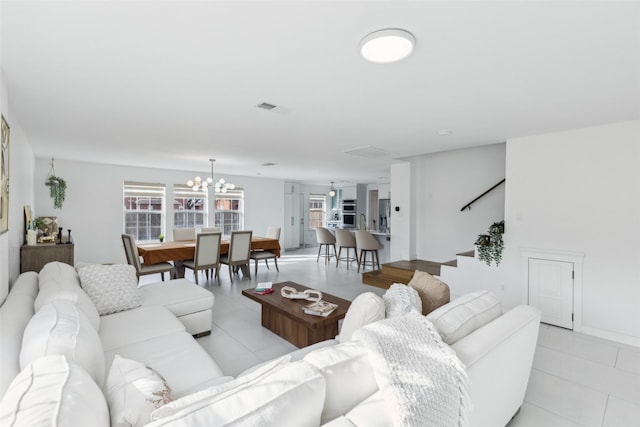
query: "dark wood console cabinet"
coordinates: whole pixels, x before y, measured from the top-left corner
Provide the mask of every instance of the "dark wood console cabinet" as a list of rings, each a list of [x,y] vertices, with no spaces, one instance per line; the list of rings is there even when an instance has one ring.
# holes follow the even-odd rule
[[[74,266],[74,244],[63,244],[43,243],[29,246],[25,244],[21,248],[21,253],[20,272],[34,271],[39,272],[45,264],[56,260]]]

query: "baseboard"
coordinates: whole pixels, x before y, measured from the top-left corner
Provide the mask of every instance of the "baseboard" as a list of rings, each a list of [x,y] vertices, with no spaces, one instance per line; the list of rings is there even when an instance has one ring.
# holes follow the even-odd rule
[[[636,337],[632,336],[609,331],[587,326],[582,326],[579,330],[575,329],[576,332],[579,332],[584,334],[593,336],[637,347],[640,347],[640,337]]]

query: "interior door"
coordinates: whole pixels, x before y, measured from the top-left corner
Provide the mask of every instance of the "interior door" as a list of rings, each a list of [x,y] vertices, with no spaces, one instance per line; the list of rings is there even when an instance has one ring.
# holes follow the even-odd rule
[[[529,304],[542,310],[542,322],[566,328],[573,329],[573,292],[574,264],[570,262],[556,261],[541,259],[529,258],[528,267],[528,285],[529,293],[528,298]]]
[[[298,193],[285,193],[285,206],[284,231],[283,235],[285,249],[296,249],[302,247],[304,243],[303,224],[302,226],[303,216],[302,194]]]

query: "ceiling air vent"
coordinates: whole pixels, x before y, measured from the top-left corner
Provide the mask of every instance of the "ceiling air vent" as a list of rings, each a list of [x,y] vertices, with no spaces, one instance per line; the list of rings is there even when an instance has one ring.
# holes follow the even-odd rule
[[[263,102],[259,104],[258,103],[257,107],[260,108],[270,111],[277,107],[278,106],[269,103]]]
[[[391,154],[390,152],[380,149],[368,146],[364,146],[366,147],[361,147],[349,150],[344,151],[344,153],[356,156],[375,158],[376,157],[383,157]]]
[[[261,164],[261,166],[267,166],[265,167],[277,165],[277,163],[268,162],[266,163]]]

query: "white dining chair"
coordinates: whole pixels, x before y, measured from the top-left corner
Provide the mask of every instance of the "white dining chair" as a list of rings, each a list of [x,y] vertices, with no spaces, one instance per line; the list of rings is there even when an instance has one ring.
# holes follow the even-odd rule
[[[250,258],[254,260],[255,264],[255,270],[254,275],[258,276],[257,275],[258,265],[259,261],[264,260],[267,268],[269,269],[268,260],[273,258],[275,265],[276,269],[279,273],[279,268],[277,262],[277,257],[275,253],[271,251],[267,250],[251,250]],[[268,227],[266,233],[265,237],[274,239],[279,240],[281,231],[281,227]]]
[[[196,241],[196,232],[195,228],[173,228],[173,241]]]
[[[211,277],[214,277],[219,281],[220,255],[220,251],[221,233],[217,233],[200,233],[197,235],[196,242],[195,256],[193,260],[188,260],[183,262],[184,267],[194,271],[196,285],[200,283],[198,281],[199,271],[204,269],[207,280],[209,279],[209,272],[211,269]],[[213,272],[212,270],[215,270],[215,276]]]
[[[129,234],[122,234],[122,239],[126,257],[127,263],[135,268],[137,277],[153,274],[161,274],[162,281],[164,281],[164,272],[170,272],[170,280],[173,276],[174,266],[167,262],[158,263],[156,264],[146,265],[140,261],[140,257],[137,248],[134,237]]]
[[[380,269],[378,250],[382,246],[372,234],[365,230],[356,230],[355,232],[356,244],[357,248],[360,252],[359,261],[358,272],[360,271],[360,267],[364,268],[366,264],[366,254],[371,253],[371,263],[372,267],[377,264],[377,268]]]
[[[242,270],[244,274],[246,272],[249,279],[251,278],[249,265],[250,261],[250,254],[252,235],[252,231],[232,231],[230,240],[229,251],[227,254],[220,256],[220,263],[228,265],[230,279],[233,283],[233,270],[243,267],[247,268]]]

